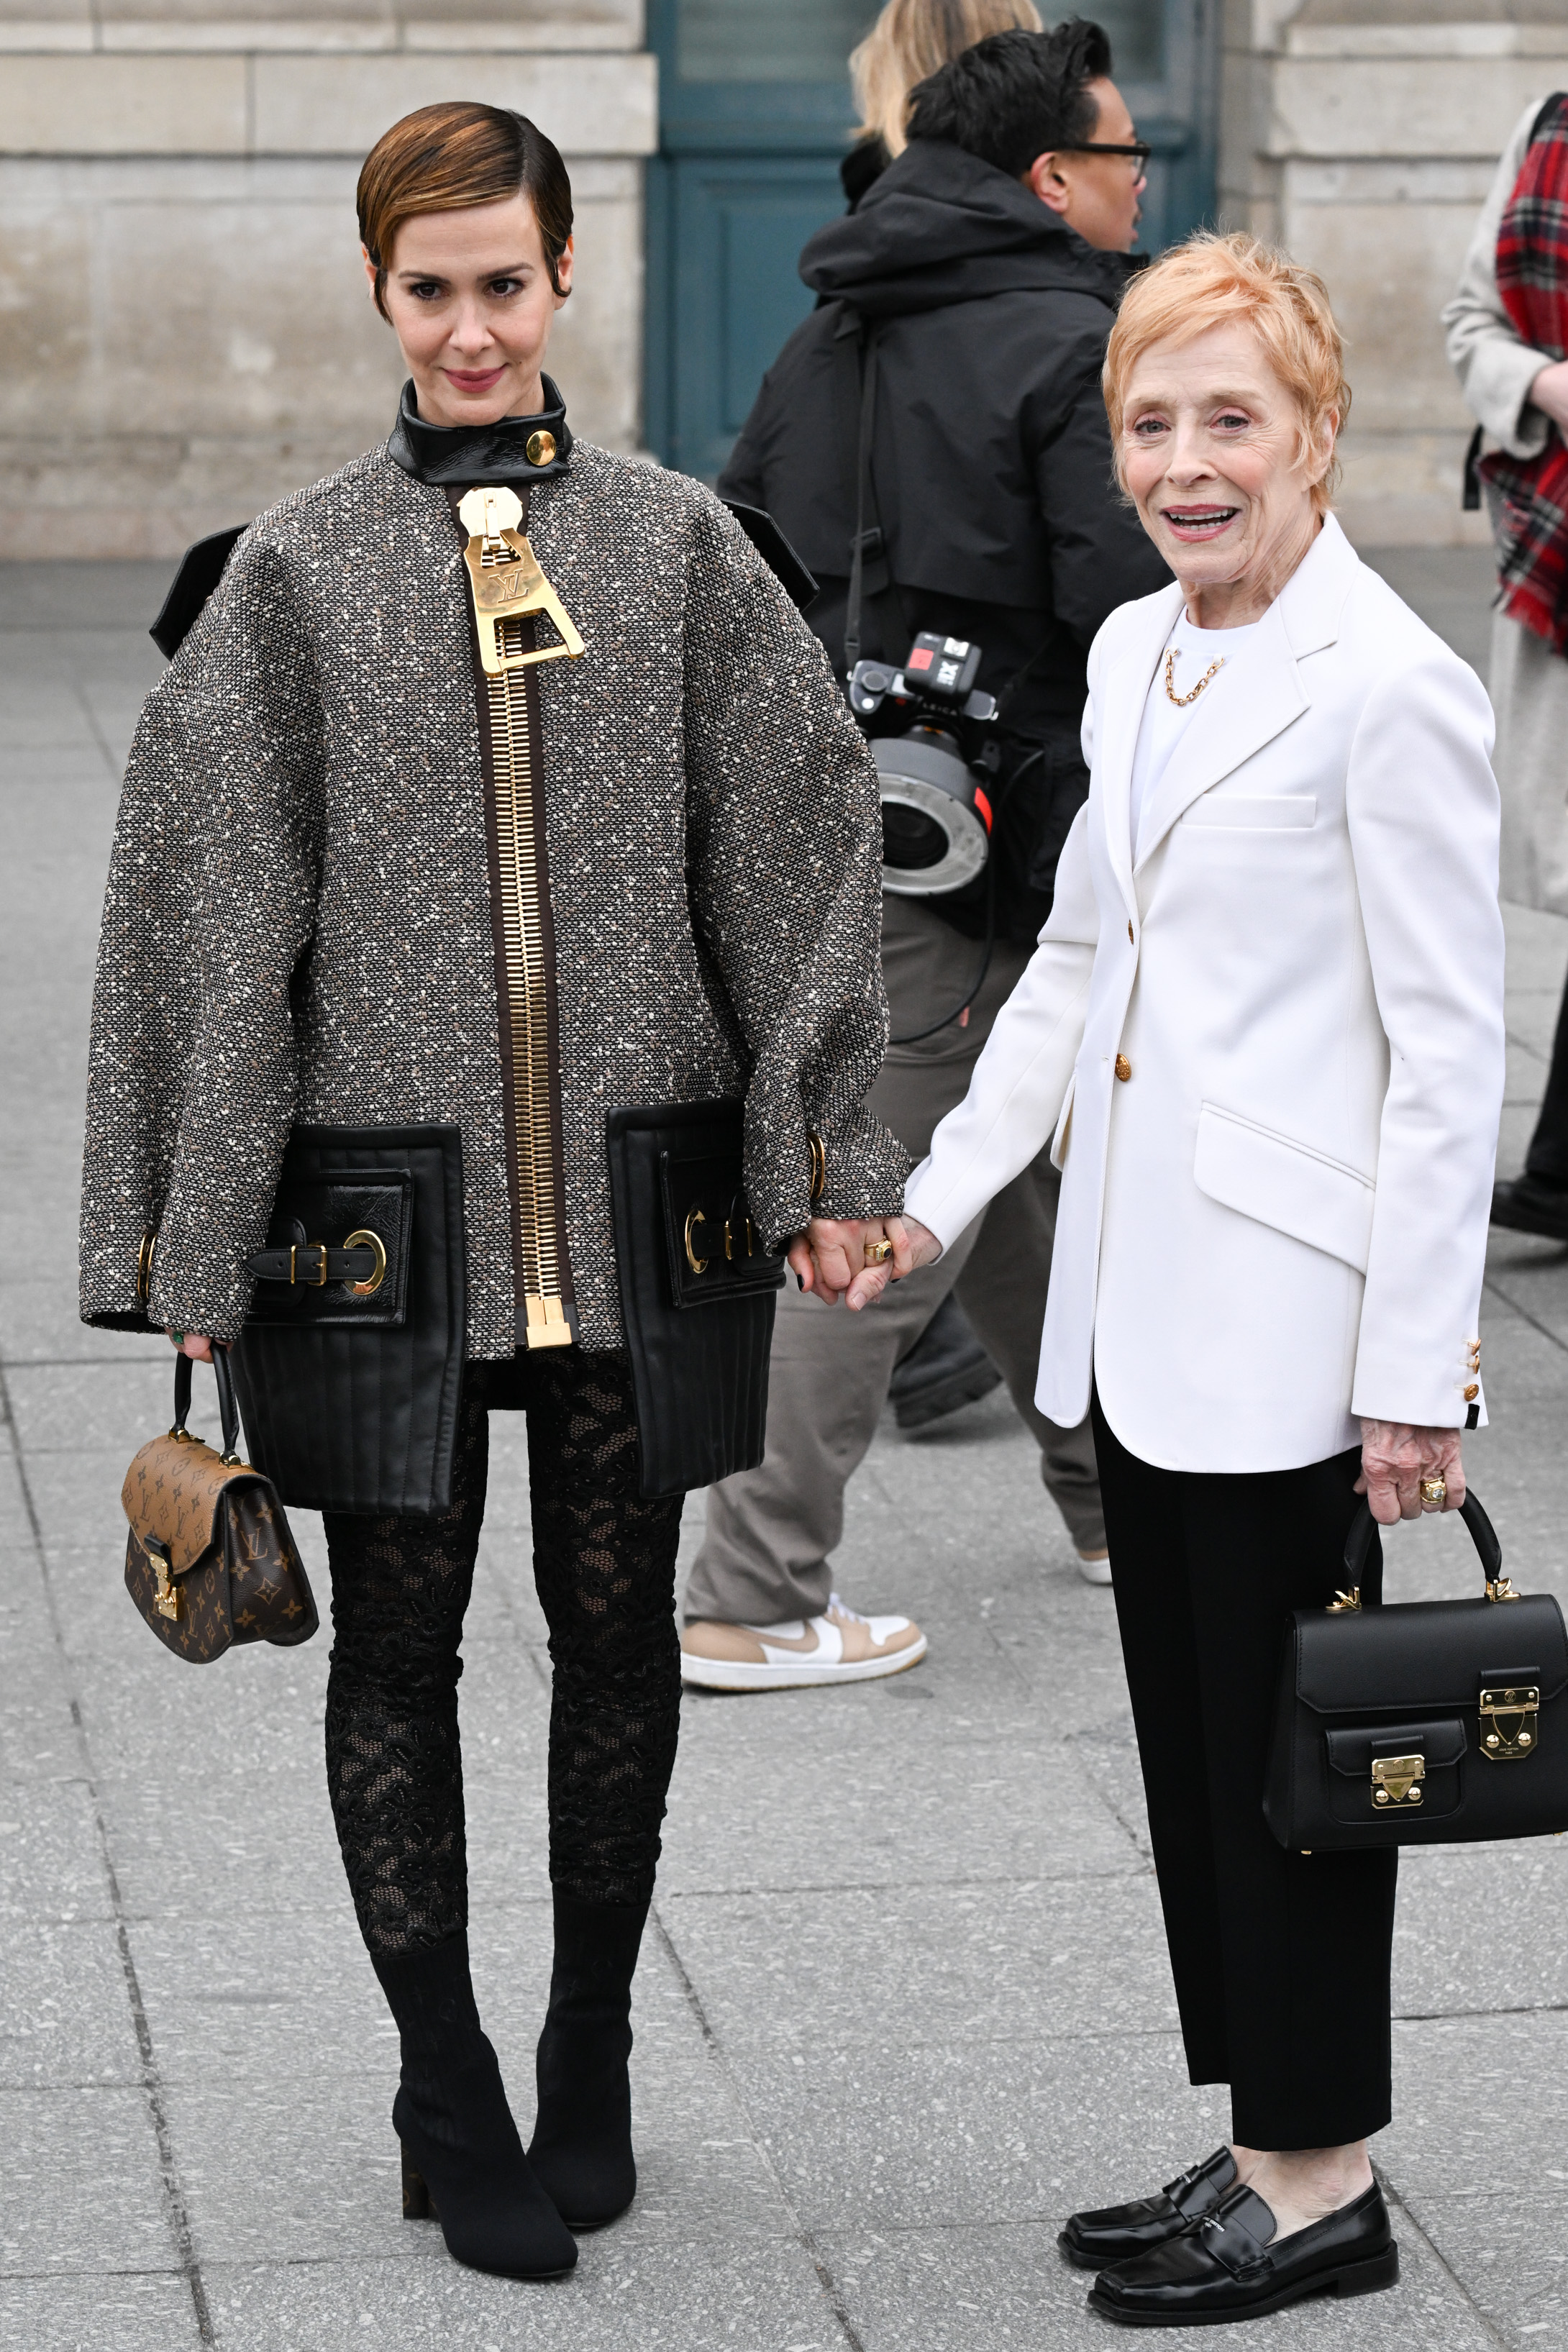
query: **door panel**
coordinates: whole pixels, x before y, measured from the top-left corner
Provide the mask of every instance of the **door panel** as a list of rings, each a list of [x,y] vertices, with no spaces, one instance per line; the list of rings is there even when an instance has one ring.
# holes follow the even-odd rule
[[[813,299],[798,278],[798,252],[814,232],[843,209],[837,168],[854,126],[847,57],[876,16],[875,0],[649,0],[649,41],[660,58],[660,153],[648,165],[645,439],[665,462],[710,480],[721,466],[766,370]],[[1097,0],[1086,8],[1111,37],[1116,75],[1142,135],[1153,144],[1139,246],[1155,253],[1205,218],[1213,204],[1214,0]]]

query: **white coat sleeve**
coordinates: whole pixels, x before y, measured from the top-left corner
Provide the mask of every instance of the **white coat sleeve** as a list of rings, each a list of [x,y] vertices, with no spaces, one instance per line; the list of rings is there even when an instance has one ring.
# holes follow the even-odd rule
[[[1425,653],[1396,667],[1367,702],[1352,745],[1347,780],[1347,813],[1356,881],[1379,1015],[1388,1041],[1389,1076],[1381,1122],[1375,1198],[1351,1407],[1355,1414],[1432,1426],[1462,1427],[1468,1409],[1469,1343],[1476,1341],[1504,1074],[1503,930],[1498,898],[1500,797],[1489,762],[1494,730],[1490,704],[1474,672],[1435,640]]]
[[[1523,341],[1509,317],[1498,294],[1495,272],[1496,244],[1502,214],[1517,180],[1541,101],[1537,99],[1527,108],[1511,134],[1470,241],[1458,288],[1442,314],[1449,362],[1456,371],[1466,404],[1489,436],[1510,455],[1522,458],[1536,455],[1544,446],[1550,425],[1544,412],[1531,406],[1528,396],[1532,381],[1552,357]]]
[[[914,1171],[907,1187],[905,1208],[948,1246],[1044,1148],[1057,1124],[1083,1034],[1088,992],[1099,937],[1099,915],[1087,848],[1088,804],[1075,818],[1058,861],[1052,910],[1030,962],[1000,1013],[976,1065],[966,1097],[937,1126],[929,1157]]]

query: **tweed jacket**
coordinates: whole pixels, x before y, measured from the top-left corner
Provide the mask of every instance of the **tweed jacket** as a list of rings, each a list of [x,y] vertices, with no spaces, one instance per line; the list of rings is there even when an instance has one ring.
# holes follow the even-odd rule
[[[500,1045],[468,580],[446,493],[405,473],[381,446],[265,513],[242,537],[208,605],[145,706],[126,775],[106,899],[94,1000],[81,1224],[81,1316],[96,1324],[238,1334],[291,1125],[457,1122],[464,1143],[470,1356],[510,1356],[517,1334]],[[692,480],[575,442],[568,470],[533,487],[529,540],[587,646],[584,657],[538,668],[550,905],[553,931],[565,1217],[580,1343],[592,1349],[624,1345],[610,1213],[605,1114],[617,1106],[745,1097],[747,1189],[757,1226],[774,1243],[807,1221],[811,1131],[826,1149],[822,1214],[882,1213],[900,1206],[908,1155],[861,1105],[880,1065],[888,1022],[879,973],[879,833],[876,772],[814,637],[720,502]],[[146,1307],[137,1304],[138,1253],[150,1232],[158,1235]]]

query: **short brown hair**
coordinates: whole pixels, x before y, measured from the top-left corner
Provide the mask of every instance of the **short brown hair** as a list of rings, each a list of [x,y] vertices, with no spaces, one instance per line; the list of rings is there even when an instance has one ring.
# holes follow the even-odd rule
[[[1203,232],[1173,248],[1131,282],[1108,344],[1102,383],[1119,479],[1122,472],[1121,444],[1127,391],[1136,362],[1159,341],[1185,344],[1215,327],[1237,320],[1253,328],[1276,373],[1300,410],[1298,464],[1306,463],[1324,419],[1333,411],[1342,430],[1352,397],[1343,373],[1343,345],[1324,283],[1317,274],[1246,232]],[[1318,512],[1327,512],[1339,469],[1337,456],[1311,493]]]
[[[415,215],[468,208],[523,194],[536,214],[552,287],[562,292],[557,266],[574,228],[570,179],[557,148],[529,119],[513,110],[471,101],[447,101],[424,107],[400,120],[380,138],[364,163],[357,184],[356,202],[361,238],[375,270],[375,301],[384,319],[386,278],[399,231]]]

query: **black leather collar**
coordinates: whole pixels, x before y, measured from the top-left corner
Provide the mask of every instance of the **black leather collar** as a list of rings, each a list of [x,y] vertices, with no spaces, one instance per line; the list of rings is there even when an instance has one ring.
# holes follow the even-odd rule
[[[435,486],[479,483],[529,483],[568,472],[572,440],[563,399],[551,377],[542,377],[546,406],[535,415],[505,418],[489,425],[446,428],[428,424],[419,416],[413,381],[405,383],[396,421],[387,446],[388,455],[414,478]],[[527,443],[535,434],[548,434],[554,441],[554,455],[545,463],[532,463],[527,454]]]

